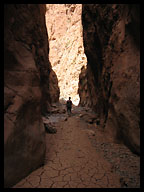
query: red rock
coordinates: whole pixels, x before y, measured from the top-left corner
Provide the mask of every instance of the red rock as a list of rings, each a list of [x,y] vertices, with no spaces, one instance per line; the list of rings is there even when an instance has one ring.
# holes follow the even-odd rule
[[[29,174],[33,170],[42,165],[44,161],[45,151],[45,131],[41,116],[41,112],[47,112],[52,101],[57,101],[59,97],[59,92],[57,84],[57,80],[54,72],[52,71],[51,66],[48,60],[48,52],[49,48],[47,39],[48,39],[45,21],[45,5],[31,4],[5,4],[4,26],[4,83],[5,81],[4,90],[4,99],[5,101],[4,106],[5,110],[4,121],[4,183],[5,187],[10,187]],[[51,88],[53,84],[55,91]]]
[[[140,101],[140,58],[139,35],[140,24],[139,17],[139,5],[121,5],[119,4],[114,6],[109,4],[87,4],[83,6],[82,19],[83,29],[84,47],[88,62],[87,68],[82,67],[81,71],[79,85],[80,105],[85,106],[89,106],[93,108],[100,118],[101,125],[105,126],[105,131],[117,141],[124,142],[133,152],[140,153],[140,136],[139,121],[140,109],[139,105]]]

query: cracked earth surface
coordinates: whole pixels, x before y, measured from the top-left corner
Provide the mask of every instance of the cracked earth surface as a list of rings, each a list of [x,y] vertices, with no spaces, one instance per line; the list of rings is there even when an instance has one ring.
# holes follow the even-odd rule
[[[57,133],[55,134],[46,134],[46,149],[45,164],[41,167],[33,172],[28,176],[15,185],[13,188],[118,188],[123,187],[121,181],[121,175],[116,172],[113,168],[114,163],[109,160],[109,159],[113,160],[110,155],[108,159],[104,152],[102,153],[102,148],[106,143],[99,142],[99,144],[95,143],[96,138],[92,139],[93,136],[89,133],[88,124],[79,117],[79,112],[74,111],[72,117],[68,117],[66,121],[62,118],[56,123]],[[106,147],[104,150],[109,151]],[[94,134],[95,138],[97,134]]]

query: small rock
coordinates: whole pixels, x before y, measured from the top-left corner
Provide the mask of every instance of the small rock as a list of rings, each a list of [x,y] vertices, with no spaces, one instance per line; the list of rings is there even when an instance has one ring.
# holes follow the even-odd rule
[[[65,120],[63,121],[67,121],[67,117],[63,119]]]
[[[123,179],[125,178],[120,178],[120,182],[122,187],[127,187],[128,185],[128,183]]]
[[[54,114],[59,113],[59,109],[52,109],[51,111],[52,115],[54,112]]]
[[[94,123],[94,126],[98,128],[97,123]]]
[[[95,132],[92,130],[88,130],[89,137],[90,136],[95,136]]]
[[[57,104],[55,104],[50,105],[54,108],[58,107],[55,105]]]
[[[53,134],[57,132],[56,128],[53,128],[49,126],[49,125],[44,123],[45,129],[47,133]]]

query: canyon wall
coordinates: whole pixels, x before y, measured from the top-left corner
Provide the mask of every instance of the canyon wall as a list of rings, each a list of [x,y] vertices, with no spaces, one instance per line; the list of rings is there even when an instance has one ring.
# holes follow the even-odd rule
[[[46,9],[45,5],[31,4],[5,4],[4,7],[4,187],[10,187],[27,175],[33,170],[43,164],[45,152],[45,131],[41,116],[42,113],[48,112],[51,102],[58,101],[59,95],[58,82],[54,72],[52,71],[51,66],[48,60],[48,54],[49,50],[48,41],[48,37],[45,22],[45,13]]]
[[[46,4],[46,23],[49,36],[49,48],[50,46],[49,58],[53,69],[56,73],[58,78],[58,82],[60,89],[60,99],[67,100],[70,95],[74,104],[78,104],[79,102],[78,87],[79,75],[81,71],[81,67],[86,65],[87,61],[86,57],[84,53],[83,42],[82,25],[81,21],[82,5],[80,4]]]
[[[101,121],[101,125],[106,132],[111,136],[115,142],[122,142],[128,146],[132,151],[139,154],[140,152],[140,131],[139,127],[140,117],[139,119],[140,111],[140,51],[139,42],[140,34],[139,5],[115,4],[84,4],[82,10],[82,22],[83,28],[84,48],[87,59],[87,68],[82,67],[81,71],[79,85],[80,105],[92,107],[98,115]]]

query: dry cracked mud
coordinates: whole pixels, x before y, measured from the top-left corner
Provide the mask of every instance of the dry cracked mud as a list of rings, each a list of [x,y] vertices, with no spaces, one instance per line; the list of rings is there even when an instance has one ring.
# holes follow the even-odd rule
[[[120,147],[124,150],[129,151],[123,145],[119,145],[119,149],[116,144],[108,143],[104,142],[104,139],[100,140],[100,133],[93,125],[89,125],[84,119],[82,119],[80,114],[85,110],[77,107],[73,110],[73,114],[69,117],[66,118],[66,114],[63,114],[56,123],[57,133],[55,134],[46,134],[46,149],[45,164],[41,167],[33,172],[28,176],[12,187],[15,188],[118,188],[129,187],[124,178],[121,172],[117,172],[119,170],[113,167],[118,164],[114,163],[114,157],[110,153],[114,152],[114,147],[115,145],[115,153],[121,155],[120,151]],[[137,182],[135,182],[135,186],[131,184],[130,188],[131,187],[139,187],[139,180],[138,176],[139,172],[139,157],[136,156],[129,152],[135,159],[131,160],[137,162],[135,165],[136,169],[134,173],[132,166],[128,171],[127,178],[130,174],[131,178],[135,175]],[[109,152],[109,156],[104,153]],[[97,140],[100,143],[96,143]]]

